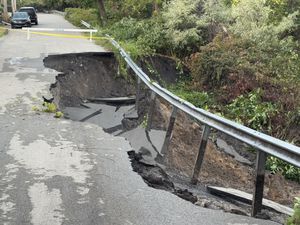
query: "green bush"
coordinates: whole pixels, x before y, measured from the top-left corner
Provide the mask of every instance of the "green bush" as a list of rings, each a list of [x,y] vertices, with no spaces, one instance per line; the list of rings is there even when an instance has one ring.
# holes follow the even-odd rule
[[[196,106],[196,107],[201,108],[206,110],[213,109],[215,104],[213,96],[205,92],[190,90],[185,87],[187,85],[185,84],[180,83],[176,85],[168,88],[168,89],[175,94],[181,98],[191,103]]]
[[[159,11],[164,0],[127,0],[119,1],[113,0],[109,0],[105,2],[107,11],[108,18],[114,21],[117,21],[123,18],[128,17],[139,19],[144,19],[151,18],[152,15],[156,15],[157,14],[156,9],[157,6]]]
[[[289,219],[288,217],[287,224],[288,225],[300,225],[300,198],[298,197],[295,198],[294,209],[294,213]]]
[[[144,34],[145,31],[143,25],[144,25],[144,21],[139,21],[136,19],[132,18],[128,18],[126,17],[115,23],[110,26],[106,27],[103,32],[112,35],[116,40],[131,41],[136,41],[139,36]]]
[[[23,1],[18,1],[18,7],[28,6],[32,6],[39,10],[39,11],[46,10],[52,10],[54,9],[63,11],[66,8],[81,8],[92,7],[95,5],[95,1],[93,0],[21,0]]]
[[[270,119],[272,115],[274,115],[277,111],[275,105],[269,102],[262,102],[262,93],[261,89],[258,89],[246,95],[242,95],[238,97],[230,104],[226,108],[226,115],[227,117],[247,126],[253,129],[263,131],[270,131],[271,129]]]
[[[0,37],[1,37],[7,34],[8,32],[8,31],[4,26],[3,28],[0,24]]]
[[[144,56],[151,55],[155,53],[166,53],[169,49],[169,43],[165,36],[165,32],[163,26],[163,22],[160,17],[156,17],[151,19],[145,20],[139,20],[132,18],[125,18],[105,28],[101,31],[101,35],[109,34],[113,37],[118,41],[121,42],[123,47],[130,52],[131,56],[137,59],[138,58]]]
[[[189,65],[194,81],[195,85],[201,88],[205,86],[214,87],[214,88],[219,87],[222,83],[227,82],[229,75],[233,73],[239,74],[242,76],[252,76],[255,72],[255,66],[259,66],[257,64],[253,65],[247,58],[247,47],[249,51],[249,43],[245,42],[239,38],[229,37],[223,37],[222,35],[218,35],[212,42],[205,46],[201,47],[199,52],[196,53],[191,56],[189,61]]]
[[[287,32],[295,25],[296,13],[281,18],[280,21],[272,23],[270,20],[272,10],[267,6],[263,0],[245,0],[233,4],[231,13],[227,15],[228,24],[223,25],[228,28],[228,32],[223,34],[219,34],[212,42],[205,46],[201,47],[201,51],[193,55],[191,59],[191,70],[195,78],[195,82],[199,83],[201,87],[206,82],[215,84],[227,79],[228,74],[233,73],[237,73],[243,75],[250,75],[260,77],[273,77],[278,79],[293,80],[300,80],[300,66],[299,48],[298,43],[293,40],[294,39],[283,34]],[[224,16],[220,11],[219,15],[211,15],[212,18],[223,18]]]
[[[18,6],[21,7],[30,6],[34,7],[39,11],[41,11],[49,9],[50,8],[46,5],[45,1],[37,0],[23,0],[21,1],[20,1]]]
[[[268,156],[266,167],[267,169],[274,173],[278,173],[279,172],[283,174],[285,178],[296,181],[300,183],[300,169],[282,160],[272,156],[270,156],[269,158]]]
[[[66,9],[65,10],[66,14],[65,18],[74,25],[78,27],[83,27],[82,23],[81,25],[81,20],[83,20],[94,26],[98,26],[99,24],[99,15],[97,10],[96,9],[92,9],[74,8],[68,8]]]
[[[166,33],[167,37],[171,42],[172,51],[177,55],[182,57],[186,56],[199,49],[199,47],[205,43],[205,29],[206,25],[201,19],[201,14],[203,13],[201,10],[203,4],[202,0],[174,0],[168,2],[165,6],[162,15],[165,22]]]

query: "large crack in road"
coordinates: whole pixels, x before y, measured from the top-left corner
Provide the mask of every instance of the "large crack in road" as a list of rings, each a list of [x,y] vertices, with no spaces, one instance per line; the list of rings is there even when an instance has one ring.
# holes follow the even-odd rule
[[[223,199],[209,194],[206,190],[205,186],[200,184],[196,186],[190,185],[187,178],[166,167],[164,157],[160,152],[164,139],[165,133],[165,129],[153,129],[149,132],[144,129],[143,122],[145,116],[149,105],[150,96],[146,89],[143,89],[140,101],[141,105],[139,112],[135,112],[135,106],[131,99],[135,94],[135,87],[132,80],[127,80],[119,74],[118,66],[115,58],[112,53],[78,53],[74,54],[52,55],[44,59],[45,66],[60,72],[56,79],[56,83],[51,86],[51,91],[54,97],[56,103],[64,113],[66,118],[77,121],[95,124],[102,128],[107,132],[117,136],[121,136],[127,138],[130,142],[134,150],[128,152],[129,157],[134,171],[141,175],[145,182],[151,187],[168,191],[194,204],[204,207],[242,215],[250,215],[250,206],[230,199]],[[265,210],[260,216],[265,219],[270,219],[281,222],[284,220],[284,216],[272,210]]]
[[[13,29],[6,37],[0,38],[0,84],[1,88],[0,103],[0,209],[0,224],[45,225],[89,225],[94,224],[115,225],[150,225],[154,224],[161,225],[169,224],[180,225],[200,224],[215,225],[249,224],[272,225],[277,223],[196,207],[189,202],[185,201],[166,191],[150,188],[132,168],[127,152],[131,150],[133,146],[144,140],[137,138],[131,144],[122,137],[111,136],[98,125],[90,122],[97,117],[86,118],[86,113],[82,112],[87,120],[86,122],[79,122],[63,119],[55,119],[53,114],[33,110],[34,107],[42,108],[42,96],[51,99],[49,88],[50,84],[55,82],[56,71],[45,68],[42,61],[47,55],[81,52],[105,52],[103,48],[87,40],[32,35],[30,40],[26,40],[26,34]],[[72,104],[80,101],[84,109],[88,109],[93,113],[98,110],[97,116],[113,117],[116,113],[109,113],[112,109],[117,112],[126,111],[132,106],[128,105],[122,106],[106,105],[107,110],[99,111],[98,104],[81,102],[83,95],[89,93],[87,88],[82,92],[78,92],[77,99],[65,99],[67,104],[70,100]],[[50,14],[39,14],[39,28],[75,28],[61,16]],[[96,60],[91,62],[69,65],[70,60],[62,60],[67,55],[62,55],[61,62],[69,67],[70,74],[87,65],[95,71],[91,74],[98,78],[100,68],[96,65],[100,62]],[[133,119],[135,115],[135,111],[130,111],[127,122],[122,124],[122,128],[136,127],[137,122]],[[106,131],[118,134],[121,128],[119,122],[115,123],[108,122]],[[157,140],[164,134],[154,130],[149,133],[153,145],[159,150]],[[71,83],[75,89],[84,84],[90,74],[83,74],[82,80]],[[123,134],[136,137],[143,128],[137,128]],[[129,86],[120,85],[118,89],[113,92],[109,91],[109,97],[116,96],[118,92]],[[149,153],[144,149],[143,159],[146,160]],[[56,77],[63,81],[69,74]],[[70,83],[66,82],[66,90],[70,89]],[[103,92],[111,88],[105,85]],[[145,148],[151,150],[151,143]],[[100,121],[108,121],[103,117]],[[154,150],[153,156],[158,155]],[[56,101],[60,102],[56,95]],[[142,114],[139,120],[143,120]],[[73,66],[77,69],[72,71]],[[92,83],[88,85],[93,87]]]

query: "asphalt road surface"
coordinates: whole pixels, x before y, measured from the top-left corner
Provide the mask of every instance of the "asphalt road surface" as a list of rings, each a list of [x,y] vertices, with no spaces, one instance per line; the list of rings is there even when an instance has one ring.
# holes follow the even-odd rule
[[[124,138],[111,136],[95,125],[53,118],[53,114],[33,111],[33,106],[41,107],[42,103],[42,95],[49,96],[49,85],[54,82],[57,72],[44,68],[42,60],[47,54],[78,52],[103,51],[103,49],[87,40],[62,38],[32,35],[30,40],[26,41],[26,34],[17,29],[0,39],[0,162],[0,224],[67,225],[92,225],[96,224],[107,225],[165,225],[169,224],[238,225],[254,224],[259,225],[270,225],[276,223],[206,209],[198,207],[167,192],[150,188],[145,184],[140,176],[133,172],[126,152],[132,149],[130,145]],[[39,14],[39,27],[72,28],[60,15]]]

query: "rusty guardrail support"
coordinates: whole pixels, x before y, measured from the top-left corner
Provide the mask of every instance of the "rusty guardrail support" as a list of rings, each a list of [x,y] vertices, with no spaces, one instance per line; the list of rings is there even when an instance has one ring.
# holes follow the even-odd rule
[[[198,178],[201,168],[205,154],[206,148],[208,141],[209,136],[211,129],[209,126],[205,125],[204,124],[203,128],[201,140],[199,150],[194,168],[192,177],[191,182],[193,184],[197,184],[198,180]]]
[[[172,134],[174,126],[175,123],[178,110],[178,108],[174,106],[173,107],[173,108],[169,123],[167,130],[165,139],[162,147],[161,154],[165,155],[168,151],[169,145],[170,145],[170,141],[172,137]]]
[[[138,76],[136,88],[136,101],[135,108],[138,114],[139,108],[139,104],[140,94],[141,84],[141,80]]]
[[[146,130],[149,131],[151,130],[153,118],[154,110],[155,108],[156,94],[155,92],[151,91],[151,99],[150,106],[148,114],[148,118]]]
[[[265,171],[265,167],[267,155],[266,153],[258,150],[257,152],[256,165],[256,169],[255,188],[253,196],[251,216],[255,217],[257,214],[261,212],[262,207],[263,195],[264,187]]]

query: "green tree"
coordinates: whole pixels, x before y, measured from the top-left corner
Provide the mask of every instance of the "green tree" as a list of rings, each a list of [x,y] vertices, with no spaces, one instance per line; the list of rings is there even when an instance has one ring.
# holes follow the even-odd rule
[[[202,7],[203,3],[202,0],[173,0],[164,5],[164,10],[162,13],[163,18],[165,21],[166,33],[167,37],[172,43],[173,51],[182,56],[189,54],[197,50],[204,43],[204,39],[205,33],[204,29],[207,24],[201,19],[203,12]]]

